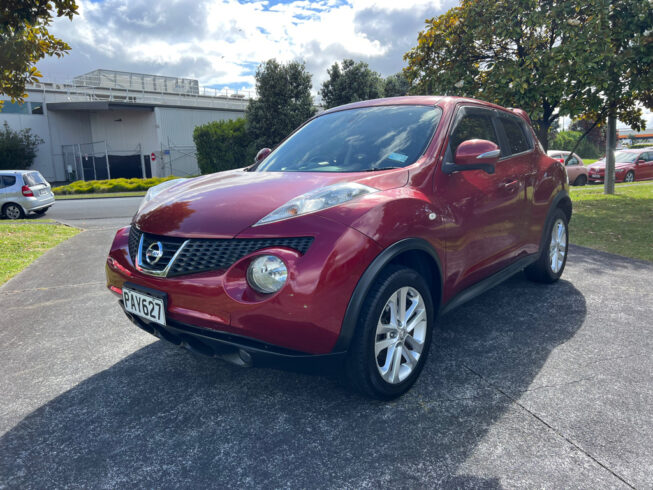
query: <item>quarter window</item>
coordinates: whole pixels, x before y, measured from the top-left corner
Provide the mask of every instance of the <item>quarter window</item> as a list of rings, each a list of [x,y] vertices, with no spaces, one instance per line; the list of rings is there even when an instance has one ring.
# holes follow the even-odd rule
[[[522,123],[514,118],[510,117],[501,117],[501,119],[508,142],[511,154],[521,153],[532,149],[532,144],[526,133]]]

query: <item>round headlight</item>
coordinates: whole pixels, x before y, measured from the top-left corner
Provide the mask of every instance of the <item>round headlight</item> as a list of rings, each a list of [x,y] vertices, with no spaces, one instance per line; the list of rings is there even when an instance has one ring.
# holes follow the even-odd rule
[[[248,268],[247,275],[248,282],[252,288],[261,293],[268,294],[279,291],[285,283],[287,279],[287,269],[284,263],[280,258],[270,255],[266,255],[258,257],[252,261]]]

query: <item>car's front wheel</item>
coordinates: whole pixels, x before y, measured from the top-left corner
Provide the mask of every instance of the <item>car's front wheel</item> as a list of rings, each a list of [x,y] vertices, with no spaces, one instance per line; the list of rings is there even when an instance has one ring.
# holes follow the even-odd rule
[[[9,203],[4,206],[3,211],[4,216],[9,219],[15,220],[16,219],[21,219],[25,217],[25,213],[20,205],[13,203]]]
[[[575,186],[583,186],[587,184],[587,176],[585,175],[579,175],[576,179],[574,183]]]
[[[421,275],[409,268],[398,266],[390,266],[381,273],[364,302],[356,334],[352,342],[346,364],[346,375],[352,386],[360,392],[377,399],[387,400],[395,398],[406,392],[415,382],[425,363],[429,349],[435,314],[429,287]]]
[[[635,178],[634,172],[632,171],[628,171],[625,176],[624,181],[625,182],[629,183],[634,182]]]

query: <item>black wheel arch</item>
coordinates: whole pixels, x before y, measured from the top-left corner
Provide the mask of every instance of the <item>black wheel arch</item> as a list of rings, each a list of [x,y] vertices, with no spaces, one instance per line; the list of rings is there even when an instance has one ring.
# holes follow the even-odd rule
[[[382,251],[372,262],[361,276],[348,303],[338,340],[333,348],[333,352],[347,351],[355,333],[364,300],[379,274],[390,264],[400,264],[415,270],[423,276],[430,288],[436,314],[442,299],[442,268],[440,259],[436,251],[426,240],[419,238],[406,238],[394,243]]]
[[[547,244],[546,231],[552,219],[554,213],[557,209],[561,209],[564,213],[569,224],[571,219],[573,210],[573,206],[567,190],[564,189],[559,191],[553,199],[549,207],[542,231],[542,233],[539,250],[539,254]]]

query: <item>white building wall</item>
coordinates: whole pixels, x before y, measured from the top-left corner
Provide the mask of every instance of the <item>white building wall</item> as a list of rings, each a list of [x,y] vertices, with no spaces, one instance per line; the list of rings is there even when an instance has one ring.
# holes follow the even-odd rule
[[[52,156],[52,166],[54,170],[54,177],[47,180],[58,181],[62,181],[67,180],[63,152],[63,145],[72,145],[92,142],[92,138],[89,117],[89,113],[85,111],[48,111],[47,115],[51,145],[51,149],[48,148]]]
[[[55,173],[53,160],[51,156],[51,144],[46,110],[43,114],[16,114],[0,112],[0,126],[6,121],[11,129],[18,131],[29,128],[33,134],[38,136],[45,141],[37,147],[37,154],[31,168],[40,171],[47,180],[54,180]],[[30,102],[42,102],[42,98],[34,97],[30,97],[26,100]],[[9,103],[9,99],[2,99]]]
[[[148,154],[159,147],[156,133],[154,111],[128,110],[108,110],[110,111],[90,112],[90,125],[92,137],[92,141],[106,141],[109,154],[126,154],[140,152],[140,154]]]
[[[237,111],[177,108],[171,107],[155,107],[156,128],[161,146],[155,153],[158,160],[152,165],[153,175],[167,175],[172,174],[180,176],[195,175],[200,173],[195,154],[196,150],[193,138],[193,132],[196,126],[206,124],[210,122],[243,118],[245,112]]]

